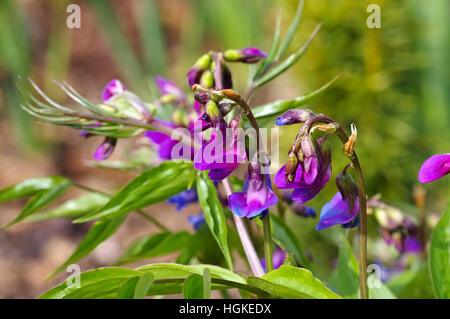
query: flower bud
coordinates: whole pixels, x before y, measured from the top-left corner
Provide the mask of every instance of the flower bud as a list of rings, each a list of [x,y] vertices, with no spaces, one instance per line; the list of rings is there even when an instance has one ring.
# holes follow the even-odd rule
[[[312,140],[311,136],[308,134],[301,139],[301,150],[303,155],[303,159],[304,179],[307,184],[312,184],[315,180],[318,174],[319,170],[319,164],[320,160],[319,155],[315,141]]]
[[[213,100],[209,100],[205,106],[205,112],[209,119],[212,123],[218,123],[221,121],[222,117],[219,109],[217,104]]]
[[[307,122],[306,121],[314,114],[311,110],[306,109],[292,109],[286,112],[276,119],[276,125],[281,126]]]
[[[100,161],[106,159],[113,153],[117,140],[116,138],[108,137],[107,136],[99,147],[98,147],[93,156],[95,160]]]
[[[209,70],[205,70],[202,75],[200,79],[200,84],[203,88],[208,89],[213,87],[214,85],[214,78],[213,73]]]
[[[346,173],[344,169],[344,172],[336,176],[336,184],[338,189],[341,194],[343,200],[348,203],[349,207],[353,207],[354,204],[357,199],[358,201],[358,188],[355,182],[351,176],[347,173]]]
[[[203,71],[205,71],[211,64],[212,58],[211,60],[211,55],[208,53],[202,56],[195,62],[193,66],[189,71],[187,75],[189,86],[193,87],[192,86],[197,83],[198,84],[202,75]]]
[[[248,48],[238,49],[234,49],[226,50],[224,53],[224,59],[227,61],[232,62],[255,63],[256,63],[263,59],[267,57],[267,54],[255,47],[246,47]]]
[[[163,95],[166,100],[171,100],[166,102],[168,102],[177,101],[182,103],[185,102],[185,96],[183,91],[173,82],[162,77],[158,76],[155,77],[155,82],[162,95]]]
[[[298,160],[297,156],[294,152],[290,152],[288,155],[288,158],[286,164],[286,168],[285,173],[286,171],[286,179],[288,182],[292,182],[296,176],[296,173],[298,165]]]
[[[105,101],[118,94],[123,92],[127,89],[126,88],[121,81],[117,79],[113,79],[106,85],[103,91],[102,96],[102,100]]]
[[[201,104],[204,105],[208,102],[209,98],[210,97],[208,93],[199,92],[195,92],[194,97],[195,100]]]

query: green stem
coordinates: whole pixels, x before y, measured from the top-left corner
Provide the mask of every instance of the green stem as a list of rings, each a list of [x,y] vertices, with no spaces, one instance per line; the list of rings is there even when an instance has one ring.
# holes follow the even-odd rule
[[[264,247],[266,266],[266,272],[269,272],[273,270],[273,266],[272,247],[271,230],[270,219],[270,215],[268,212],[267,214],[263,219],[264,241]]]
[[[169,231],[169,229],[162,224],[153,217],[142,211],[137,209],[136,213],[143,217],[152,223],[156,226],[161,230],[165,231]],[[90,192],[98,193],[111,198],[113,196],[107,193],[96,189],[91,188],[91,187],[76,183],[74,183],[75,188],[76,187],[84,190]]]

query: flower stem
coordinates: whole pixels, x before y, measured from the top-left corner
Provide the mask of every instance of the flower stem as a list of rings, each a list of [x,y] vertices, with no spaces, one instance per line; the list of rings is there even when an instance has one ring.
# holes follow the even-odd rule
[[[266,272],[269,272],[273,270],[273,266],[272,247],[271,232],[270,219],[270,215],[268,212],[263,219],[264,242],[264,247],[266,266]]]
[[[363,175],[359,160],[355,152],[352,149],[352,154],[348,156],[353,165],[357,181],[359,197],[359,205],[360,209],[359,213],[360,217],[359,236],[359,265],[360,293],[361,299],[368,299],[367,272],[367,211],[366,194]],[[312,118],[305,123],[304,127],[309,130],[315,123],[334,123],[339,124],[336,133],[340,140],[345,145],[349,139],[347,135],[340,124],[330,118],[321,114],[313,118]]]
[[[236,228],[246,255],[248,261],[251,269],[254,276],[261,277],[264,273],[262,266],[256,253],[256,251],[251,241],[242,219],[238,216],[232,213]],[[233,193],[232,186],[228,178],[226,178],[221,182],[224,187],[227,197]]]

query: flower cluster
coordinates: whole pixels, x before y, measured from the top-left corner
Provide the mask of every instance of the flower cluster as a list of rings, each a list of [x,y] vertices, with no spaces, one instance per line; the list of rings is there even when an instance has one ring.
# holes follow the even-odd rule
[[[303,204],[312,199],[325,187],[331,176],[331,153],[328,138],[330,134],[335,132],[338,125],[332,121],[324,125],[319,119],[321,115],[316,115],[311,110],[295,109],[286,112],[276,120],[276,124],[280,126],[304,123],[297,136],[289,152],[287,163],[275,174],[274,183],[280,189],[293,189],[291,200],[298,204]],[[339,190],[330,202],[323,206],[320,216],[320,221],[315,229],[320,230],[341,223],[345,228],[358,226],[358,215],[359,208],[358,189],[354,181],[346,172],[347,166],[343,172],[336,177],[336,183]],[[320,137],[318,131],[326,133]]]

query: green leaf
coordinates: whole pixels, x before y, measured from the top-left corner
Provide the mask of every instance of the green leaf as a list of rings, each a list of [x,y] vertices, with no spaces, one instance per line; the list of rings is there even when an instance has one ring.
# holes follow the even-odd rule
[[[282,74],[299,60],[307,50],[310,44],[320,28],[320,24],[313,32],[310,37],[304,45],[298,50],[291,55],[260,78],[254,82],[254,87],[260,87],[265,84]]]
[[[65,268],[69,265],[76,262],[90,253],[101,243],[111,236],[120,226],[125,220],[127,215],[123,215],[107,220],[100,220],[95,223],[91,228],[88,233],[71,256],[51,274],[48,277],[49,279]]]
[[[252,111],[256,120],[260,119],[276,116],[281,114],[291,109],[296,108],[305,104],[309,102],[318,96],[329,88],[340,76],[340,73],[331,80],[320,88],[310,93],[303,95],[292,100],[279,100],[272,102],[253,108]]]
[[[282,42],[277,53],[275,60],[279,60],[287,50],[289,47],[297,31],[300,21],[302,13],[303,5],[303,0],[299,0],[297,8],[296,13],[294,17]]]
[[[47,177],[43,177],[31,178],[9,187],[4,189],[0,191],[0,203],[1,203],[21,198],[37,194],[40,191],[44,190],[48,190],[61,184],[68,182],[66,178],[58,176],[49,176]]]
[[[141,259],[148,258],[152,258],[165,255],[181,249],[192,236],[188,233],[183,231],[176,233],[164,232],[152,235],[142,237],[133,242],[126,252],[121,256],[116,264],[121,264],[135,261]]]
[[[151,272],[147,272],[140,276],[140,277],[136,285],[136,287],[134,293],[134,299],[144,299],[146,296],[148,291],[152,284],[154,280],[154,276]]]
[[[145,171],[135,178],[110,199],[106,205],[97,211],[79,218],[74,222],[84,222],[100,218],[109,218],[125,214],[159,202],[188,189],[191,185],[195,177],[196,172],[191,163],[180,163],[167,161],[158,166]]]
[[[97,193],[88,193],[77,198],[70,200],[59,206],[53,209],[37,214],[27,217],[25,221],[30,222],[40,221],[49,219],[62,218],[73,218],[81,216],[96,210],[105,205],[109,198],[110,197]]]
[[[442,299],[450,299],[450,202],[432,233],[429,257],[430,274],[434,290],[437,298]]]
[[[291,299],[309,299],[313,298],[326,299],[338,299],[340,297],[330,290],[319,280],[313,277],[311,272],[306,269],[283,265],[281,267],[266,274],[260,278],[254,277],[250,277],[246,280],[250,285],[256,287],[269,293],[274,296]]]
[[[135,276],[137,277],[132,277],[127,280],[120,288],[116,296],[117,299],[133,299],[136,287],[137,284],[140,278],[141,277]]]
[[[211,274],[211,278],[221,279],[242,284],[246,284],[246,281],[242,277],[235,273],[227,269],[218,266],[212,265],[183,265],[171,263],[161,263],[157,264],[152,264],[143,266],[136,269],[136,270],[144,272],[151,271],[155,278],[156,279],[185,278],[192,274],[203,275],[204,268],[208,268]]]
[[[359,265],[347,240],[343,235],[342,238],[342,242],[339,250],[338,263],[338,288],[337,286],[338,292],[343,298],[355,299],[360,298],[359,273]],[[394,295],[374,274],[368,277],[369,293],[369,299],[396,299]]]
[[[41,295],[38,299],[54,299],[77,298],[95,298],[105,294],[106,293],[111,293],[111,291],[118,291],[123,284],[130,278],[142,275],[142,272],[130,269],[111,267],[107,267],[85,272],[80,274],[80,287],[72,286],[70,288],[66,281]]]
[[[205,218],[206,222],[218,244],[226,260],[229,269],[232,269],[232,262],[227,240],[227,228],[226,221],[220,201],[219,201],[216,189],[213,183],[203,171],[197,181],[197,193]]]
[[[184,299],[202,299],[203,297],[203,277],[197,274],[193,274],[186,278],[183,288],[183,295]]]
[[[0,202],[11,200],[32,195],[36,196],[29,201],[28,201],[24,208],[16,218],[8,223],[2,226],[4,228],[8,227],[19,222],[43,208],[62,196],[72,185],[70,181],[62,177],[55,176],[55,177],[36,178],[27,180],[1,191],[0,194]]]
[[[279,43],[281,30],[281,11],[279,11],[277,16],[276,25],[273,38],[272,45],[267,57],[262,62],[259,68],[255,74],[253,79],[255,80],[256,79],[260,76],[265,73],[267,69],[271,66],[275,58]]]

